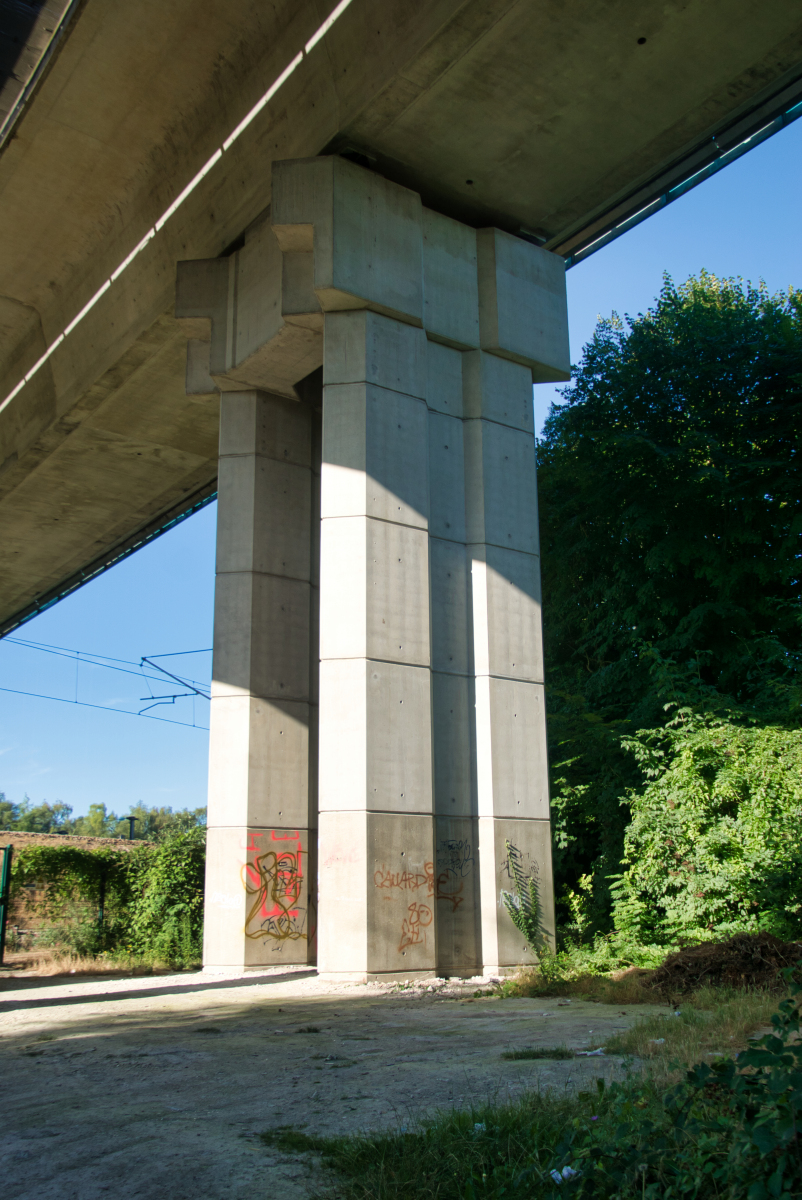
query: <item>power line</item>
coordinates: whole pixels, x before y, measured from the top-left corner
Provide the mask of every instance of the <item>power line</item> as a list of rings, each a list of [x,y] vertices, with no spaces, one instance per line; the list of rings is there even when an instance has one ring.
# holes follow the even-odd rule
[[[147,716],[151,708],[169,703],[174,705],[177,699],[193,699],[193,723],[153,717],[148,718],[192,728],[208,729],[196,724],[194,718],[196,696],[210,701],[207,684],[173,674],[153,660],[158,658],[184,656],[189,654],[210,653],[209,649],[187,651],[142,657],[139,663],[109,656],[16,638],[6,638],[8,642],[30,650],[35,650],[76,662],[75,697],[71,699],[0,686],[0,691],[84,706],[104,711],[121,712],[127,715]],[[137,712],[78,700],[78,676],[80,663],[133,676],[144,681],[151,695],[139,699],[154,701],[145,708]],[[154,695],[151,686],[152,681],[164,684],[166,676],[188,691],[163,695]],[[143,669],[145,663],[159,674],[150,674]]]
[[[147,712],[135,712],[114,708],[110,706],[101,705],[59,697],[36,693],[19,689],[0,687],[0,691],[15,694],[44,699],[106,711],[110,711],[119,715],[128,715],[150,719],[194,729],[208,731],[208,727],[148,715]]]
[[[5,642],[61,657],[74,658],[94,666],[161,682],[161,675],[147,675],[142,669],[142,662],[148,661],[147,657],[143,657],[140,663],[98,654],[82,650],[77,650],[10,637],[6,637]],[[186,677],[179,680],[194,690],[207,686],[203,682]],[[185,652],[174,652],[174,654],[148,656],[153,659],[181,655],[212,652],[205,649]],[[148,663],[157,671],[163,674],[163,669],[152,663]],[[126,666],[113,666],[114,663],[122,663]],[[126,670],[131,666],[134,670]]]

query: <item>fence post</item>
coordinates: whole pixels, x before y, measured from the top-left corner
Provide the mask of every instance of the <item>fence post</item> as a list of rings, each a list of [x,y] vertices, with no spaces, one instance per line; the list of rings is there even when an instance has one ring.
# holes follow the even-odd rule
[[[12,843],[3,848],[3,858],[2,873],[0,877],[0,965],[3,965],[6,937],[7,919],[10,895],[11,873],[11,864],[13,849]]]
[[[108,864],[102,863],[99,885],[98,922],[99,931],[103,933],[105,910],[106,888]]]

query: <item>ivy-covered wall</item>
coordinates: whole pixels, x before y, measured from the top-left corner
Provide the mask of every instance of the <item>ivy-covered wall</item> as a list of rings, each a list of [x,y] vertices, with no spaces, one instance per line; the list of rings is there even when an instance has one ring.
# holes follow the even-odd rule
[[[46,947],[82,955],[128,957],[185,966],[199,960],[202,934],[205,830],[200,828],[175,834],[158,843],[122,843],[89,848],[73,844],[24,844],[13,834],[8,840],[14,845],[9,926],[10,939],[22,948],[41,949]]]

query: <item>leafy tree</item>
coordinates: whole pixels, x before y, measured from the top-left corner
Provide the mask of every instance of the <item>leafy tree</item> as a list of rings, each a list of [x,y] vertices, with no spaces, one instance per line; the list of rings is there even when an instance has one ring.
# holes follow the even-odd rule
[[[7,800],[4,793],[0,793],[0,829],[50,833],[58,833],[68,831],[71,824],[70,819],[73,808],[59,801],[52,805],[46,801],[34,806],[26,794],[19,805]]]
[[[91,804],[87,816],[72,818],[72,807],[59,801],[53,805],[46,801],[34,806],[27,795],[18,805],[10,801],[0,792],[0,830],[52,833],[67,833],[76,835],[115,838],[128,835],[130,827],[126,817],[119,817],[103,803]],[[206,807],[174,811],[171,807],[149,807],[140,803],[129,808],[129,814],[137,818],[134,828],[134,838],[157,842],[176,833],[206,827]]]
[[[606,877],[619,871],[630,799],[642,782],[641,765],[621,741],[639,729],[663,727],[673,693],[693,693],[693,705],[712,712],[725,708],[744,719],[797,724],[802,696],[802,623],[800,619],[800,534],[802,530],[802,485],[798,468],[802,405],[802,291],[780,294],[703,273],[677,288],[667,276],[655,307],[635,318],[601,321],[559,406],[552,409],[539,450],[545,648],[549,694],[557,875],[563,898],[562,917],[596,930],[609,926],[610,899]]]
[[[141,803],[129,807],[129,813],[119,819],[121,832],[124,825],[126,836],[128,832],[127,819],[129,815],[137,818],[134,828],[134,837],[138,839],[158,840],[177,832],[186,832],[192,829],[206,827],[206,808],[184,809],[174,812],[171,807],[149,807]]]
[[[103,837],[114,837],[119,836],[119,818],[112,812],[108,812],[105,803],[94,803],[89,806],[88,815],[73,820],[71,832],[82,836]]]

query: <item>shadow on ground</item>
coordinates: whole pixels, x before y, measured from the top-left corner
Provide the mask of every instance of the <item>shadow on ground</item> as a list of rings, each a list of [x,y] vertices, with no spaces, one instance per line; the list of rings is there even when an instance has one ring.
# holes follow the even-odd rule
[[[4,1200],[86,1200],[140,1197],[149,1200],[243,1200],[280,1191],[283,1200],[309,1196],[326,1183],[313,1161],[292,1159],[264,1146],[256,1136],[265,1129],[290,1126],[321,1135],[406,1124],[434,1109],[515,1097],[528,1088],[574,1089],[622,1071],[620,1058],[504,1060],[501,1053],[527,1046],[567,1045],[578,1051],[596,1047],[654,1005],[618,1009],[588,1001],[473,999],[474,984],[456,984],[435,992],[323,984],[309,971],[211,981],[206,975],[163,977],[159,980],[46,980],[0,992],[0,1048],[5,1114],[1,1141]]]

